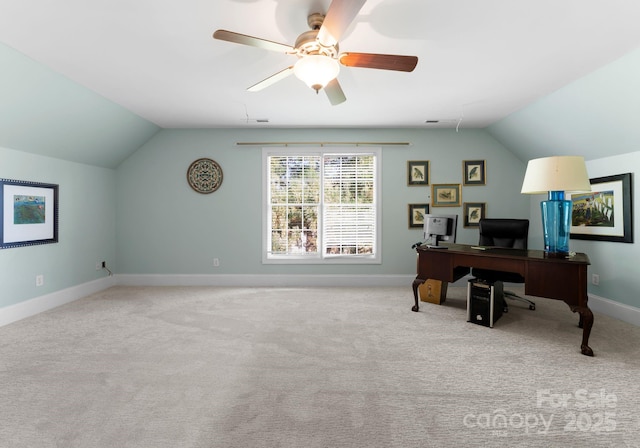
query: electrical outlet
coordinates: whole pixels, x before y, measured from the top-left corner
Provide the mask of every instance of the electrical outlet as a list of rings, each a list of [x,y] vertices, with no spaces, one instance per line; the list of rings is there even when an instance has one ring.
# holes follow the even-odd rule
[[[220,266],[220,262],[219,258],[214,258],[213,261],[213,265],[214,267],[218,267]]]
[[[36,278],[35,283],[37,287],[43,286],[44,284],[44,276],[41,274],[40,274],[36,276]]]
[[[100,262],[96,262],[95,266],[95,270],[97,271],[102,269],[102,264]]]
[[[599,275],[597,274],[592,274],[592,284],[595,285],[599,285]]]

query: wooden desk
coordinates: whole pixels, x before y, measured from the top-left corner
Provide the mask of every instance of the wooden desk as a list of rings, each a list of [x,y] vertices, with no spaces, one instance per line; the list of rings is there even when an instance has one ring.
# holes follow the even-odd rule
[[[594,319],[592,311],[588,308],[587,281],[587,267],[590,263],[588,255],[581,253],[569,258],[554,258],[546,256],[544,251],[495,248],[484,250],[473,249],[470,245],[447,245],[448,249],[429,249],[424,246],[418,246],[417,276],[413,283],[415,302],[412,311],[419,312],[418,286],[428,279],[434,279],[449,282],[455,282],[469,273],[471,267],[518,273],[525,278],[525,294],[554,299],[563,300],[573,312],[578,312],[580,316],[579,326],[583,329],[581,351],[584,355],[593,356],[593,350],[587,345]]]

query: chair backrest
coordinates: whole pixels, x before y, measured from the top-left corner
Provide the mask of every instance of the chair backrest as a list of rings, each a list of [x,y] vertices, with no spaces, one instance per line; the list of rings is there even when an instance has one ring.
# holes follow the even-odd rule
[[[492,246],[505,247],[519,249],[527,249],[529,223],[529,219],[481,219],[479,222],[479,244],[483,246]]]

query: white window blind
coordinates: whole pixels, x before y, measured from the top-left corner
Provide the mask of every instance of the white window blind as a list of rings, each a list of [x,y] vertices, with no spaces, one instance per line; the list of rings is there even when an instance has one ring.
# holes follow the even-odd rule
[[[375,182],[374,155],[340,155],[330,154],[323,157],[324,172],[323,179],[324,183],[323,232],[323,251],[325,255],[354,255],[373,254],[375,250],[376,224]]]

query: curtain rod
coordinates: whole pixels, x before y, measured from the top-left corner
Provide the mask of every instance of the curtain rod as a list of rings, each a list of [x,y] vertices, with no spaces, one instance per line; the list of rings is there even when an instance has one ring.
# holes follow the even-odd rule
[[[344,146],[409,146],[410,142],[236,142],[237,146],[300,146],[306,145],[321,146],[335,145]]]

